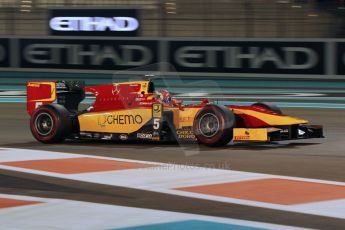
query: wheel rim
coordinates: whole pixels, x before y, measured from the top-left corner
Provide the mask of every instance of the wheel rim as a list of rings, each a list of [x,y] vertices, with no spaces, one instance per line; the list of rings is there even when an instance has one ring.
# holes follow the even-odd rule
[[[54,126],[54,122],[53,119],[50,114],[46,113],[41,113],[36,117],[35,122],[35,126],[37,131],[40,135],[45,136],[49,135],[53,130]]]
[[[202,135],[206,137],[212,137],[216,135],[218,133],[219,129],[220,126],[218,117],[214,114],[210,113],[206,113],[200,118],[199,123],[199,129]]]

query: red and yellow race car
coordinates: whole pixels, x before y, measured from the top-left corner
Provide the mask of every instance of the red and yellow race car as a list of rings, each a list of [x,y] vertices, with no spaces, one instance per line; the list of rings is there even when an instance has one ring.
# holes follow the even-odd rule
[[[296,139],[317,138],[323,138],[323,130],[321,125],[309,125],[307,120],[284,115],[278,107],[264,103],[257,103],[250,106],[218,105],[204,99],[198,104],[185,105],[180,101],[172,97],[168,91],[164,90],[156,92],[153,81],[149,80],[121,83],[115,83],[85,87],[83,81],[39,81],[27,83],[27,109],[30,116],[30,126],[33,136],[39,141],[45,143],[54,143],[73,138],[90,138],[120,140],[179,141],[195,141],[208,146],[224,146],[232,140],[238,142],[265,142]],[[94,103],[84,110],[78,110],[80,102],[84,100],[86,93],[92,93],[95,97]]]

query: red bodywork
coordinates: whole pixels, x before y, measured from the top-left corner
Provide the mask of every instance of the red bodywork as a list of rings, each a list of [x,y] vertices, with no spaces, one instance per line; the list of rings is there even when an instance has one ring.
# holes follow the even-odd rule
[[[141,84],[132,83],[134,84],[119,84],[117,85],[109,84],[94,86],[84,87],[85,92],[89,92],[93,93],[96,97],[93,107],[90,111],[95,112],[107,111],[114,110],[119,110],[131,108],[146,107],[152,107],[152,103],[157,102],[155,98],[153,93],[140,93]]]
[[[27,110],[30,116],[31,116],[34,111],[37,107],[45,104],[49,104],[53,103],[56,99],[56,82],[54,81],[51,81],[47,82],[28,82],[27,85]]]

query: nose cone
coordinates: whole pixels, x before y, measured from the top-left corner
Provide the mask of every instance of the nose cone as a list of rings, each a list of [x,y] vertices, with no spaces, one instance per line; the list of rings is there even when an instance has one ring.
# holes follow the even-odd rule
[[[244,118],[249,126],[255,127],[264,126],[279,126],[290,125],[303,124],[307,124],[308,122],[307,120],[295,117],[274,113],[270,112],[272,111],[254,109],[252,108],[234,108],[234,113]]]
[[[288,125],[303,124],[307,124],[308,122],[308,120],[306,120],[299,118],[287,116],[282,116],[279,122],[281,123],[276,125]]]

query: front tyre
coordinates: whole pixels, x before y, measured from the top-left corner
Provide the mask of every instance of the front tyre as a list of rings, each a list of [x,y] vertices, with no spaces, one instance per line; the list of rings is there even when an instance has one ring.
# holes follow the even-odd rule
[[[50,104],[48,105],[44,105],[35,110],[35,111],[31,117],[30,122],[30,128],[33,135],[35,139],[43,143],[57,143],[62,141],[68,136],[72,133],[72,122],[69,111],[61,105],[57,104]]]
[[[235,117],[232,111],[227,108],[223,106],[217,105],[207,105],[199,111],[194,120],[193,125],[193,130],[196,137],[199,143],[209,146],[221,146],[225,145],[231,141],[233,137],[233,129],[235,125]]]

